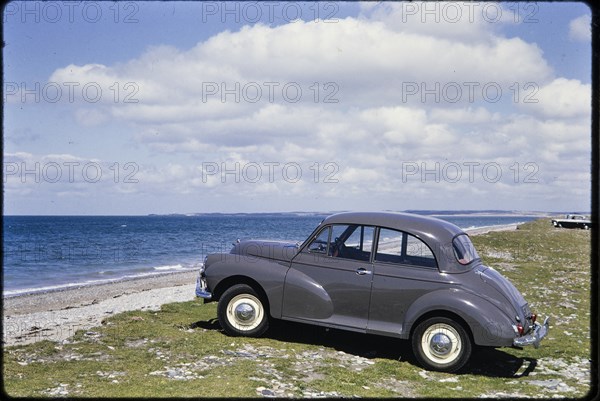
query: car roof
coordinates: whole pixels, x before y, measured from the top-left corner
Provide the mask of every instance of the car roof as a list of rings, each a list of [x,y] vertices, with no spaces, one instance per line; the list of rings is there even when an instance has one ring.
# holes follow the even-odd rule
[[[322,224],[352,224],[371,225],[404,231],[414,235],[433,245],[434,242],[449,243],[457,234],[464,234],[463,230],[450,222],[432,217],[408,213],[392,212],[344,212],[332,215],[323,220]]]

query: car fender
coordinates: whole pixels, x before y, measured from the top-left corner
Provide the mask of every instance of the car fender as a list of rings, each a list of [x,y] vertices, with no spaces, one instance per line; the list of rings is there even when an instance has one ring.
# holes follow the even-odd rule
[[[289,268],[289,262],[276,261],[269,259],[253,256],[234,254],[222,254],[220,260],[210,264],[206,271],[206,275],[209,289],[213,292],[213,299],[217,300],[224,291],[231,286],[240,283],[246,283],[252,285],[258,291],[263,293],[267,298],[269,305],[269,314],[275,318],[280,318],[283,294],[283,285],[287,271]]]
[[[328,293],[318,282],[308,275],[296,269],[290,269],[285,279],[284,295],[285,305],[282,312],[286,313],[286,317],[293,316],[302,316],[306,318],[320,320],[328,319],[333,315],[334,311],[333,303]]]
[[[466,323],[476,345],[485,346],[510,346],[515,336],[511,319],[496,306],[476,294],[455,288],[440,290],[425,294],[412,303],[405,315],[402,337],[409,338],[411,332],[417,322],[425,316],[442,315],[449,313],[457,316]]]

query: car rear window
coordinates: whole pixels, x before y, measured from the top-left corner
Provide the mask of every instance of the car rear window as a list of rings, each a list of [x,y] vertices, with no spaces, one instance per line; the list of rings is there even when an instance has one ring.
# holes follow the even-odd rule
[[[458,262],[462,265],[467,265],[479,258],[479,256],[469,237],[465,234],[461,234],[454,238],[453,243],[453,247],[455,256]]]

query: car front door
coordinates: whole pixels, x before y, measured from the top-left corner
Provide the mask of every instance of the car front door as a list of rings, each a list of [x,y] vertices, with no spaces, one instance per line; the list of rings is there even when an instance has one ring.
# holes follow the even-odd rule
[[[317,322],[329,326],[339,326],[344,328],[365,330],[367,325],[372,277],[371,253],[375,227],[358,225],[337,225],[324,226],[293,259],[285,279],[283,302],[283,318],[292,320]]]

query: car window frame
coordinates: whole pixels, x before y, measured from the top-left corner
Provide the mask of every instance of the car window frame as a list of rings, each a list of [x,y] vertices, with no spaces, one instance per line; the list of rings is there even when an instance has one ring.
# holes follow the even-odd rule
[[[333,238],[333,234],[334,230],[333,226],[339,225],[340,226],[347,226],[348,228],[345,229],[342,234],[343,234],[352,226],[356,226],[352,233],[345,238],[343,242],[344,243],[353,235],[355,234],[357,229],[360,229],[359,249],[357,250],[360,252],[364,252],[365,236],[365,228],[369,227],[373,229],[371,236],[371,248],[369,252],[368,250],[369,255],[366,260],[355,258],[327,255],[333,258],[353,261],[367,263],[372,263],[373,259],[373,255],[374,243],[376,236],[377,226],[372,224],[354,223],[334,223],[330,225],[332,227],[330,233],[331,233],[331,237],[329,245],[331,245]]]
[[[439,265],[436,254],[430,246],[418,236],[406,231],[384,226],[377,226],[376,237],[371,257],[371,263],[380,263],[391,266],[398,266],[419,269],[426,269],[439,271]],[[420,265],[405,263],[401,263],[377,260],[376,256],[379,250],[379,244],[380,234],[382,229],[394,231],[398,232],[402,234],[401,256],[406,256],[406,252],[408,243],[408,235],[409,235],[417,239],[427,247],[433,256],[434,266]]]
[[[317,227],[311,235],[307,239],[304,246],[300,250],[298,253],[307,253],[313,255],[317,255],[329,257],[329,247],[331,243],[332,229],[332,225],[330,224],[322,227]],[[327,246],[325,252],[326,253],[315,252],[311,252],[309,248],[312,243],[321,235],[324,230],[328,230],[327,242]]]
[[[327,257],[333,259],[338,259],[369,263],[373,263],[374,253],[374,247],[377,236],[377,232],[378,226],[372,224],[350,223],[332,223],[321,227],[317,227],[305,241],[297,254],[304,253],[314,255],[318,255],[321,257]],[[334,229],[333,226],[356,226],[362,229],[369,227],[373,228],[371,249],[369,252],[369,257],[367,261],[356,259],[341,257],[336,257],[329,254],[330,249],[333,239],[333,233]],[[325,253],[311,252],[309,248],[312,243],[322,234],[324,230],[328,230],[328,236],[326,252]],[[361,234],[361,251],[364,248],[364,231]],[[355,229],[346,240],[357,230]]]

